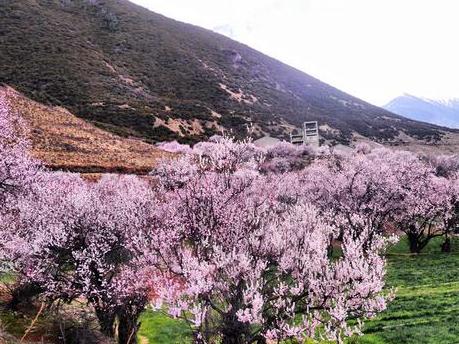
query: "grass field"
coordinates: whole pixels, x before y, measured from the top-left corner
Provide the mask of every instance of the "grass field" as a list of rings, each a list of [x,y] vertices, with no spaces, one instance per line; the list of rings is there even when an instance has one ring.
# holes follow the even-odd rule
[[[166,343],[175,344],[190,343],[190,339],[191,331],[187,324],[178,320],[174,320],[159,312],[146,311],[141,318],[141,327],[138,334],[140,344]]]
[[[397,296],[386,311],[375,319],[366,322],[363,337],[350,338],[348,344],[379,344],[386,343],[401,344],[405,343],[416,344],[426,343],[433,344],[448,344],[459,343],[459,240],[453,241],[453,253],[439,253],[441,239],[432,241],[421,255],[409,255],[406,241],[402,240],[388,251],[388,264],[387,285],[397,287]],[[144,344],[149,343],[185,343],[190,342],[189,331],[185,324],[170,319],[160,313],[146,312],[143,316],[140,334]]]
[[[365,336],[350,342],[366,344],[387,343],[459,343],[459,240],[454,242],[452,253],[447,254],[438,252],[441,239],[431,242],[421,255],[407,255],[408,249],[406,244],[403,240],[389,251],[388,258],[388,267],[387,284],[398,288],[396,299],[390,305],[387,311],[383,313],[376,319],[366,323]]]

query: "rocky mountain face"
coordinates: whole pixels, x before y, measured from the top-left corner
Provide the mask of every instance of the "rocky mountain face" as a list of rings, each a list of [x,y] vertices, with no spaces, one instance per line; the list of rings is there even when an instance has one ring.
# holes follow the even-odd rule
[[[450,130],[408,119],[360,100],[244,45],[216,33],[194,26],[175,21],[123,0],[0,0],[0,82],[14,88],[33,100],[52,106],[60,106],[96,126],[122,136],[137,137],[150,142],[177,139],[181,141],[197,141],[226,130],[243,137],[250,126],[255,138],[267,135],[285,139],[290,132],[308,120],[319,120],[321,137],[332,143],[348,144],[358,137],[380,142],[398,142],[402,137],[424,142],[438,142]]]

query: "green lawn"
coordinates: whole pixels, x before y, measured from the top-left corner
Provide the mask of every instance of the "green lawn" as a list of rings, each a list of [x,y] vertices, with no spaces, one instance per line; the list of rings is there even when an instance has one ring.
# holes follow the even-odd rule
[[[364,344],[375,343],[436,343],[459,343],[459,243],[456,239],[453,245],[453,252],[448,254],[438,252],[441,239],[431,242],[421,255],[407,255],[408,249],[404,240],[390,250],[388,256],[388,267],[387,284],[398,288],[396,299],[389,306],[388,310],[374,320],[366,322],[365,336],[349,342],[354,343]]]
[[[160,312],[149,311],[144,312],[141,318],[141,327],[138,334],[140,344],[166,343],[177,344],[190,343],[190,337],[191,331],[188,325],[183,321],[171,319],[166,315]]]
[[[440,253],[441,238],[431,242],[421,255],[409,255],[406,240],[401,240],[398,244],[390,249],[388,255],[388,264],[387,285],[397,287],[397,296],[386,311],[375,319],[366,322],[363,337],[351,338],[347,343],[358,344],[371,344],[390,343],[399,344],[408,343],[419,344],[423,343],[440,344],[448,344],[459,343],[459,240],[453,242],[453,252],[448,254]],[[189,343],[189,330],[184,323],[172,320],[159,313],[147,312],[143,315],[140,336],[148,339],[148,343]]]

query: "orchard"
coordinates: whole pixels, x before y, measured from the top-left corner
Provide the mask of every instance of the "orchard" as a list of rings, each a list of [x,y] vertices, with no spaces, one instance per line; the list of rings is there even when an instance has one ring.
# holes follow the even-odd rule
[[[136,342],[140,316],[147,307],[163,308],[171,317],[184,319],[192,328],[194,342],[232,344],[319,340],[329,340],[340,343],[347,337],[361,334],[365,320],[383,312],[397,293],[385,287],[386,262],[385,251],[400,236],[406,236],[411,251],[418,255],[434,237],[444,237],[443,250],[448,251],[450,238],[459,222],[458,177],[459,165],[454,157],[433,157],[361,145],[349,153],[339,153],[329,149],[316,150],[283,142],[266,149],[255,147],[250,140],[237,141],[227,137],[215,137],[191,147],[174,142],[160,145],[162,149],[177,153],[175,158],[161,161],[148,177],[106,175],[96,182],[86,180],[76,174],[50,171],[29,155],[29,144],[24,131],[25,123],[11,111],[5,98],[0,98],[0,245],[1,273],[14,274],[17,303],[27,289],[27,298],[40,300],[46,304],[82,301],[94,311],[102,334],[123,344]]]

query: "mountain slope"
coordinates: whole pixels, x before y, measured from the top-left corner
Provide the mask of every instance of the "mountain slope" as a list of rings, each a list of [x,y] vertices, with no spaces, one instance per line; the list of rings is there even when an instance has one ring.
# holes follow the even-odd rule
[[[441,138],[445,130],[431,125],[410,120],[369,104],[336,89],[308,75],[216,33],[166,18],[124,0],[0,0],[0,82],[11,86],[37,101],[62,107],[100,127],[121,135],[141,137],[151,142],[171,139],[198,140],[228,128],[243,136],[249,123],[258,137],[266,134],[285,138],[294,127],[298,127],[306,120],[318,120],[322,126],[321,134],[325,139],[348,143],[357,135],[380,141],[396,141],[401,134],[424,141],[435,141]]]
[[[76,117],[63,108],[45,106],[29,99],[10,88],[0,87],[0,94],[5,95],[13,111],[14,111],[25,119],[30,129],[29,133],[32,145],[32,155],[44,162],[46,166],[52,169],[62,169],[76,172],[95,173],[105,172],[120,173],[131,173],[142,174],[151,171],[158,159],[170,157],[169,153],[162,151],[149,144],[134,139],[122,138],[95,127]]]
[[[439,100],[435,100],[417,97],[406,94],[396,98],[384,106],[385,109],[414,120],[422,121],[452,128],[459,128],[459,99]]]

